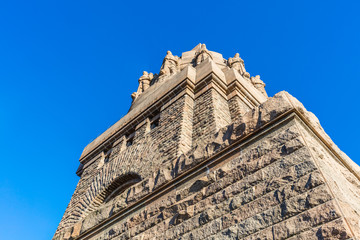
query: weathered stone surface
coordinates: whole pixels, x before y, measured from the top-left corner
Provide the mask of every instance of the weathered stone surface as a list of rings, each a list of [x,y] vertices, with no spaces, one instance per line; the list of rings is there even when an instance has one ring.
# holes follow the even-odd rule
[[[57,231],[53,239],[273,239],[356,239],[360,237],[360,168],[337,148],[321,127],[315,116],[304,108],[301,103],[286,92],[281,92],[268,99],[259,76],[251,79],[245,70],[243,62],[238,55],[226,61],[220,54],[208,50],[201,44],[178,58],[169,53],[165,58],[159,75],[150,76],[146,72],[139,80],[140,85],[131,109],[127,115],[87,147],[81,158],[81,178]]]

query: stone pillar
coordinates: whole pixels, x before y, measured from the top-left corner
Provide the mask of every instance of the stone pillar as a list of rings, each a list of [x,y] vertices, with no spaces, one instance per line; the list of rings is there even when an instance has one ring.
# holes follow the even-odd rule
[[[200,95],[196,97],[195,102],[194,108],[193,133],[193,142],[195,146],[198,143],[203,142],[210,138],[214,134],[221,128],[226,126],[226,125],[230,124],[231,120],[229,108],[227,101],[227,99],[214,88],[209,89]]]
[[[228,102],[229,104],[229,108],[232,122],[236,121],[237,119],[251,109],[248,105],[243,102],[241,98],[237,95],[236,95],[231,98],[230,98]]]

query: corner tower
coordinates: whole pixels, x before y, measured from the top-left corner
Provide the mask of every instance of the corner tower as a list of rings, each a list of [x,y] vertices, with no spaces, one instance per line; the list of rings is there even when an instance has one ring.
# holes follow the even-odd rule
[[[168,51],[158,74],[144,72],[139,79],[139,87],[131,96],[133,101],[128,114],[121,119],[86,147],[80,158],[80,166],[77,172],[80,180],[53,239],[239,239],[271,239],[275,238],[318,239],[318,237],[340,239],[360,237],[360,168],[337,148],[323,130],[315,116],[307,111],[298,101],[286,92],[281,92],[269,99],[264,84],[258,75],[253,77],[246,71],[244,62],[238,54],[227,60],[219,53],[208,50],[204,44],[200,44],[178,57]]]

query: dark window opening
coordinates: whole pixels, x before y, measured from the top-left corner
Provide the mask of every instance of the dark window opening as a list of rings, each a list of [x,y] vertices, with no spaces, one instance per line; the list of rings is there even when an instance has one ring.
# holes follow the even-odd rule
[[[150,119],[150,128],[151,130],[159,126],[160,122],[159,119],[160,121],[160,113],[159,111],[155,111],[157,112],[153,112],[155,113],[149,117]]]
[[[126,146],[128,147],[132,145],[133,145],[134,135],[135,137],[135,131],[133,131],[133,132],[127,135],[126,138]]]
[[[126,141],[126,146],[128,147],[132,145],[133,145],[133,138],[131,138]]]
[[[154,120],[156,121],[151,122],[150,128],[151,130],[159,126],[159,119]]]
[[[104,148],[103,153],[104,163],[107,163],[109,161],[112,150],[112,149],[113,148],[109,147],[105,149]]]

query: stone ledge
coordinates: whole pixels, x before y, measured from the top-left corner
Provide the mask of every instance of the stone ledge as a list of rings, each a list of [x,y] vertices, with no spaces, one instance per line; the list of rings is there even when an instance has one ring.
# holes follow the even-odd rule
[[[174,95],[177,88],[187,88],[192,89],[197,96],[209,87],[213,87],[227,99],[227,95],[235,94],[237,92],[241,92],[240,96],[245,96],[246,100],[251,102],[255,107],[268,99],[263,95],[250,83],[243,78],[236,70],[227,68],[222,70],[214,61],[209,58],[194,68],[189,65],[176,74],[164,79],[165,82],[158,82],[151,86],[144,92],[136,98],[127,114],[103,133],[85,147],[79,160],[83,164],[90,158],[99,151],[106,142],[110,141],[118,135],[122,131],[138,122],[138,118],[146,113],[148,109],[152,108],[160,102],[165,104],[169,97]]]

